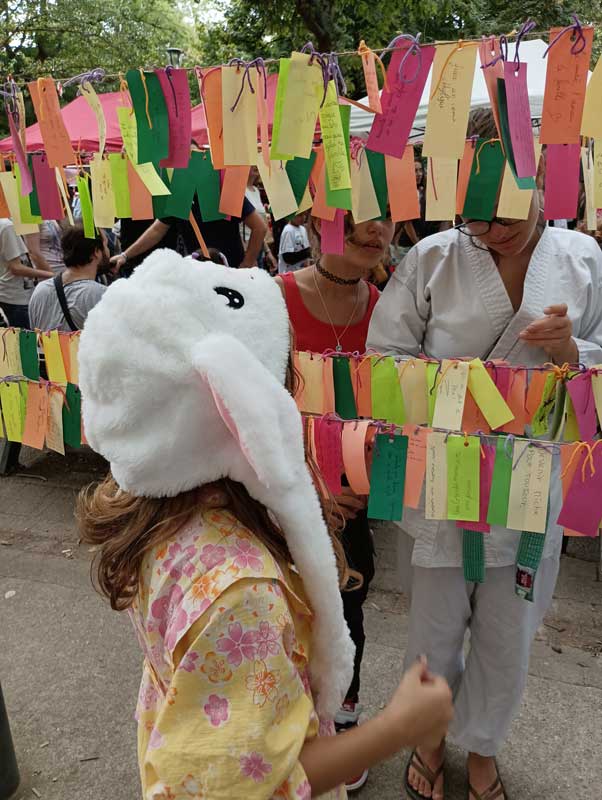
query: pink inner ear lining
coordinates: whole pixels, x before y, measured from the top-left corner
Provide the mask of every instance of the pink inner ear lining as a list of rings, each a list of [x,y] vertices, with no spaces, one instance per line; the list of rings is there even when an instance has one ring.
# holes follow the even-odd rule
[[[258,470],[248,450],[242,441],[237,427],[235,421],[223,402],[221,398],[209,381],[207,381],[209,386],[217,409],[226,426],[238,445],[245,458],[256,474],[259,480],[262,480]]]

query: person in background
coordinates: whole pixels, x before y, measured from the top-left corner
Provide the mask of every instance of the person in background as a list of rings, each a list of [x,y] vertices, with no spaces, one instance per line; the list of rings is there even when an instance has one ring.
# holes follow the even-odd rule
[[[203,222],[197,197],[195,193],[191,211],[208,248],[213,247],[223,253],[232,267],[251,267],[256,265],[258,255],[262,248],[267,226],[248,199],[244,198],[241,218],[231,217],[209,222]],[[123,269],[131,258],[145,255],[160,244],[174,227],[177,232],[177,241],[174,248],[183,255],[190,255],[198,249],[199,243],[193,228],[190,222],[172,217],[155,220],[133,243],[111,259],[114,271]],[[241,221],[250,228],[251,234],[245,251],[240,235],[240,225]]]
[[[57,274],[61,273],[65,268],[61,245],[61,228],[58,222],[54,220],[42,221],[37,233],[27,234],[23,237],[31,260],[36,268]]]
[[[27,249],[21,237],[16,234],[14,226],[11,220],[7,218],[0,218],[0,305],[10,326],[28,329],[30,325],[28,307],[33,287],[32,280],[39,279],[43,280],[54,277],[54,273],[50,270],[32,268],[22,263],[22,258],[27,255]]]
[[[304,224],[305,214],[296,214],[285,226],[280,239],[278,265],[278,274],[296,271],[306,266],[311,256],[311,250],[307,231]]]
[[[209,257],[205,256],[200,250],[193,253],[191,257],[198,261],[205,262],[209,261],[213,263],[229,267],[227,260],[224,254],[219,251],[215,248],[208,248]]]
[[[277,265],[276,261],[268,245],[267,239],[269,235],[269,231],[268,216],[259,185],[259,172],[256,166],[251,166],[250,169],[245,196],[253,206],[266,225],[266,235],[257,259],[257,264],[260,268],[265,269],[273,273],[276,271]],[[244,246],[247,247],[251,234],[251,230],[244,221],[241,224],[241,235]]]
[[[77,225],[64,230],[61,239],[61,244],[65,268],[62,274],[56,275],[53,281],[46,281],[38,285],[31,296],[29,307],[29,314],[33,327],[42,330],[76,331],[82,328],[88,313],[99,302],[107,288],[96,281],[97,275],[105,273],[109,270],[109,254],[106,237],[103,231],[94,239],[85,238],[83,226]]]

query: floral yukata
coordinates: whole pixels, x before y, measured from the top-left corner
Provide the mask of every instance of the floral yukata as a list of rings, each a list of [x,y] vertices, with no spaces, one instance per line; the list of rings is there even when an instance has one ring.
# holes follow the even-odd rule
[[[314,708],[308,673],[312,617],[299,576],[278,564],[265,546],[225,510],[206,511],[146,557],[142,571],[140,588],[130,614],[145,656],[145,662],[137,709],[139,762],[144,800],[270,800],[310,800],[311,790],[298,756],[306,739],[333,732],[332,727],[321,726]],[[346,796],[342,788],[322,797],[337,800]]]

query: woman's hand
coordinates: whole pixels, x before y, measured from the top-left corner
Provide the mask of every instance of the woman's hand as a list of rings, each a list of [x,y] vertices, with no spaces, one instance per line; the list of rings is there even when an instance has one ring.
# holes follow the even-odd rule
[[[572,323],[567,314],[568,308],[565,303],[545,307],[544,312],[546,316],[529,324],[520,334],[520,338],[535,346],[543,348],[556,364],[576,364],[579,360],[579,352],[575,341],[572,336]]]

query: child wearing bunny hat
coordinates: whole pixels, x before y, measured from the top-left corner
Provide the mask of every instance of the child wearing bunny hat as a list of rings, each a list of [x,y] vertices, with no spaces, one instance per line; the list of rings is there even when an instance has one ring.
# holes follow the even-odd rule
[[[338,581],[346,574],[339,544],[326,529],[316,489],[305,459],[301,418],[286,387],[289,362],[289,324],[284,301],[275,282],[259,269],[238,271],[160,250],[151,255],[129,280],[114,283],[88,317],[80,342],[80,380],[86,436],[91,446],[109,460],[112,474],[100,485],[81,494],[78,511],[83,538],[100,546],[96,570],[97,582],[115,610],[128,610],[145,658],[137,712],[139,761],[144,800],[300,798],[343,795],[339,787],[349,773],[389,756],[404,746],[440,741],[451,715],[451,698],[446,682],[429,674],[423,661],[407,672],[387,709],[361,728],[337,737],[327,735],[351,676],[353,649],[343,617]]]

